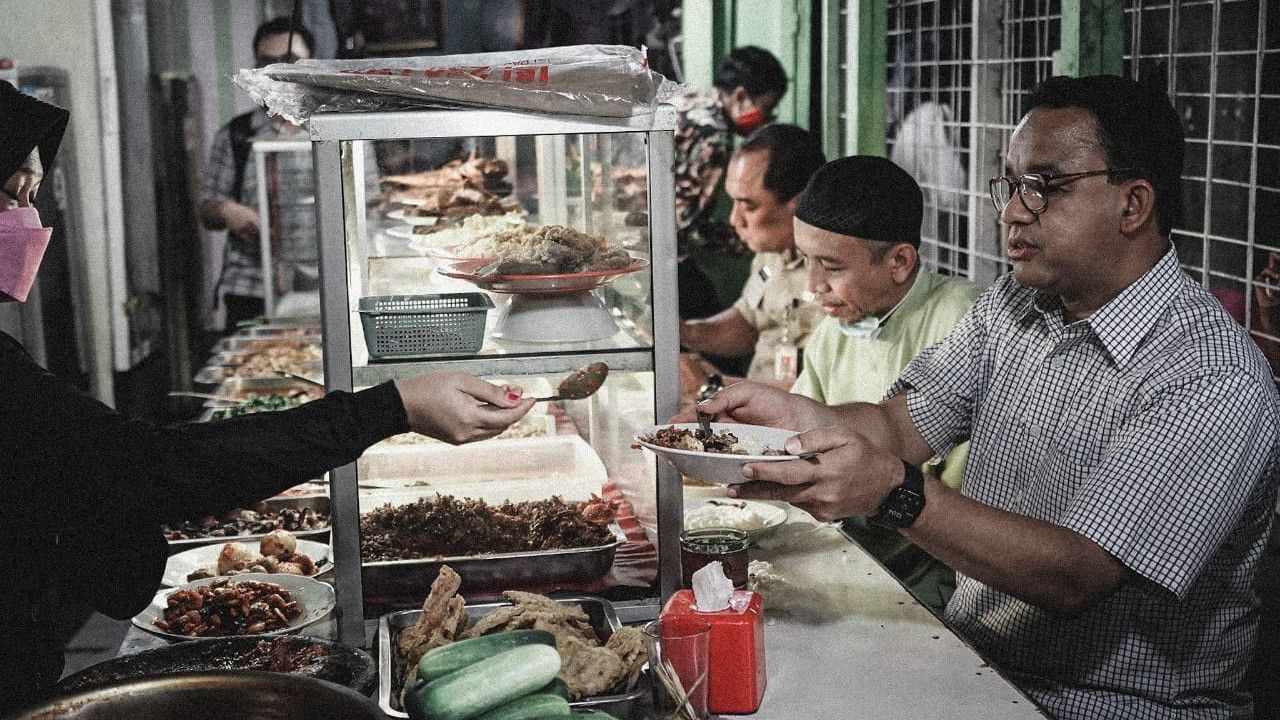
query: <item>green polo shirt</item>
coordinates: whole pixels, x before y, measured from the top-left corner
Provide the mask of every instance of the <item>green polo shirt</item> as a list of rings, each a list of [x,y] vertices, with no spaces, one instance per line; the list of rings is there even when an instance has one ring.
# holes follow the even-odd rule
[[[838,405],[854,402],[879,402],[902,369],[925,348],[947,336],[980,293],[981,287],[968,280],[944,276],[921,270],[912,288],[881,326],[878,336],[873,339],[850,338],[842,332],[836,319],[827,316],[820,322],[805,346],[804,367],[791,391],[829,405]],[[942,473],[943,482],[953,488],[959,488],[968,447],[967,443],[956,448],[947,456]]]

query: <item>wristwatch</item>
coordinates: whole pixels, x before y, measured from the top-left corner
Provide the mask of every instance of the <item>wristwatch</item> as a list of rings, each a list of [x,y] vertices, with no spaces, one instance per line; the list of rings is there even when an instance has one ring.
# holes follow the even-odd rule
[[[888,497],[883,501],[875,515],[869,518],[870,523],[883,527],[893,529],[909,528],[915,521],[925,506],[924,479],[921,469],[902,460],[905,473],[904,481],[892,490]]]

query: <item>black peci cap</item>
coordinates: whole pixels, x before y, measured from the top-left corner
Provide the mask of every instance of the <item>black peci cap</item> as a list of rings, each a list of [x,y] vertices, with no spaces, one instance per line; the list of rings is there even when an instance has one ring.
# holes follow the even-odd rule
[[[908,243],[918,248],[923,211],[922,192],[915,180],[904,170],[886,158],[873,156],[853,156],[830,161],[813,175],[796,209],[795,217],[805,223],[834,233],[870,240],[894,243]]]

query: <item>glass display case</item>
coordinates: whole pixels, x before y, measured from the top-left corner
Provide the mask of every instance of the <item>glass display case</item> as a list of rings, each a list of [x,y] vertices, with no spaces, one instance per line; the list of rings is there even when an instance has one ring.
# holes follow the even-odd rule
[[[316,294],[318,286],[318,250],[315,223],[315,194],[309,142],[304,138],[293,139],[259,140],[253,142],[251,161],[256,180],[256,197],[260,221],[259,236],[262,269],[265,315],[275,316],[282,297],[294,292]]]
[[[600,390],[586,399],[539,402],[527,418],[496,439],[455,447],[409,434],[375,445],[357,462],[330,472],[340,639],[363,645],[366,621],[394,609],[420,606],[442,564],[459,572],[467,599],[490,597],[508,589],[588,593],[609,599],[623,622],[653,616],[679,582],[680,477],[632,444],[635,433],[678,409],[676,263],[672,173],[674,110],[660,105],[656,113],[627,119],[538,115],[485,110],[316,115],[309,120],[316,179],[325,380],[331,390],[350,390],[423,373],[462,372],[522,388],[527,395],[551,396],[562,378],[591,363],[607,363],[610,373]],[[521,517],[522,531],[494,530],[489,525]],[[362,181],[372,167],[380,177],[377,189]]]

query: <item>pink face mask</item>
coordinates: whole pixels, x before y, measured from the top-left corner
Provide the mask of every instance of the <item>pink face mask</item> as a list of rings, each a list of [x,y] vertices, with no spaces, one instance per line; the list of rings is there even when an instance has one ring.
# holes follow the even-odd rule
[[[19,207],[0,213],[0,291],[19,301],[25,302],[52,234],[52,228],[42,227],[38,212],[34,207]]]

